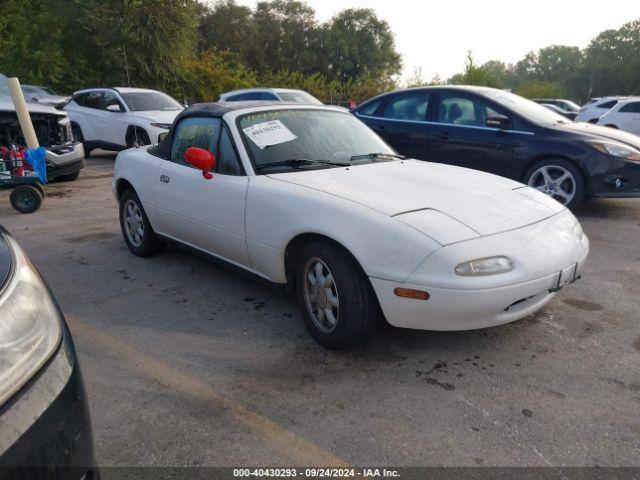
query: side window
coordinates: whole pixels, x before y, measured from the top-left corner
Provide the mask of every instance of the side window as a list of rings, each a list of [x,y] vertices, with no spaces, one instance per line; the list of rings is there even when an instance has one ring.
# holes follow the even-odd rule
[[[390,99],[384,109],[382,116],[386,118],[402,120],[422,121],[426,121],[426,113],[428,105],[429,93],[422,91],[416,91],[395,96]]]
[[[85,92],[74,97],[73,100],[77,105],[81,106],[85,106],[85,102],[87,94]]]
[[[223,126],[220,138],[217,161],[217,172],[221,174],[232,175],[241,175],[243,174],[238,157],[237,156],[227,127]]]
[[[96,91],[94,92],[88,92],[83,95],[84,97],[82,106],[89,108],[99,109],[102,98],[102,92]]]
[[[605,102],[601,104],[596,106],[596,108],[605,109],[609,109],[611,108],[617,104],[617,102],[616,100],[612,100],[612,101]]]
[[[491,105],[481,98],[467,96],[456,94],[444,94],[441,98],[438,115],[438,122],[459,125],[485,127],[487,118],[491,116],[498,115],[508,116],[508,114],[497,106]]]
[[[112,105],[116,105],[120,108],[120,112],[125,110],[122,104],[115,93],[113,92],[108,91],[104,93],[103,103],[103,107],[102,108],[106,110],[108,106]]]
[[[257,99],[262,100],[281,100],[276,95],[270,92],[261,92],[259,98]]]
[[[632,103],[628,103],[620,108],[619,112],[624,113],[640,113],[640,102],[630,102]]]
[[[376,112],[380,106],[383,100],[384,99],[380,99],[369,104],[362,108],[357,110],[358,113],[362,115],[374,116]]]
[[[182,120],[177,126],[172,140],[170,160],[185,165],[189,165],[184,158],[184,154],[189,147],[196,147],[211,151],[217,158],[217,145],[221,127],[219,118],[203,118],[193,117]]]
[[[245,93],[238,94],[227,98],[227,101],[240,101],[255,100],[259,100],[263,99],[262,97],[263,93],[261,92],[247,92]]]

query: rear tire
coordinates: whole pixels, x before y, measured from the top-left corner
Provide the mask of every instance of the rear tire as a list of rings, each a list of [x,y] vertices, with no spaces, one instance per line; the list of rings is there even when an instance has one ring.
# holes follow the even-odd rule
[[[576,207],[584,200],[586,191],[586,181],[584,175],[576,164],[570,161],[559,158],[551,158],[535,163],[528,171],[524,178],[523,183],[535,188],[557,200],[568,208],[572,209]]]
[[[27,214],[33,213],[39,209],[43,200],[43,195],[39,188],[32,185],[20,185],[12,189],[10,196],[10,202],[13,208],[20,213]]]
[[[332,243],[320,241],[312,241],[304,246],[301,250],[296,263],[295,274],[297,299],[307,328],[313,338],[324,347],[328,349],[344,349],[363,343],[370,335],[376,324],[378,308],[376,299],[368,279],[353,257],[344,249]]]
[[[131,252],[136,255],[142,257],[146,257],[154,255],[163,251],[166,246],[166,242],[158,238],[153,229],[145,213],[141,202],[134,190],[128,189],[121,196],[119,200],[120,225],[124,240]]]

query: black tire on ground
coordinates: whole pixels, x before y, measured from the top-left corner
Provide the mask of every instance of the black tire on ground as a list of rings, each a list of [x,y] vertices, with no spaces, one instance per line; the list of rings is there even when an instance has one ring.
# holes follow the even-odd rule
[[[38,187],[31,185],[20,185],[12,189],[10,196],[10,202],[13,208],[19,212],[25,214],[33,213],[39,209],[43,200],[43,195]]]
[[[379,309],[375,295],[368,279],[353,257],[345,250],[339,246],[329,242],[319,241],[311,241],[302,248],[297,259],[295,267],[295,286],[297,299],[307,328],[314,339],[327,349],[339,349],[348,348],[364,342],[374,329],[379,313]],[[331,274],[338,300],[337,315],[337,320],[332,331],[328,332],[320,329],[311,313],[312,307],[305,290],[311,288],[307,282],[307,265],[319,258]]]
[[[166,246],[166,242],[157,237],[145,213],[141,202],[134,190],[128,189],[121,196],[119,200],[119,209],[120,225],[124,240],[131,252],[140,257],[146,257],[154,255],[163,251]],[[135,237],[132,241],[127,231],[126,216],[125,210],[130,206],[134,209],[136,206],[140,214],[143,232],[140,236],[141,240],[138,244],[134,243]]]
[[[79,142],[83,144],[84,151],[85,155],[85,157],[90,157],[92,150],[92,148],[88,147],[84,140],[83,133],[82,135],[82,130],[80,128],[77,124],[72,124],[72,131],[74,139]]]
[[[78,170],[70,174],[58,176],[55,179],[55,181],[63,181],[61,182],[73,181],[77,180],[80,174],[80,170],[78,168]]]
[[[127,142],[127,147],[132,148],[138,146],[148,145],[151,143],[148,134],[143,129],[137,128],[139,129],[132,130],[128,137]]]
[[[560,197],[554,196],[555,199],[560,201],[568,208],[572,209],[578,206],[581,202],[585,200],[586,192],[586,180],[583,173],[578,166],[574,162],[560,158],[550,158],[538,162],[531,167],[527,172],[522,182],[535,188],[540,185],[537,184],[531,184],[532,178],[537,171],[547,166],[552,175],[555,175],[554,180],[563,175],[563,171],[568,172],[574,181],[573,196],[568,203],[561,201]],[[571,179],[568,179],[561,183],[566,187],[570,185]]]

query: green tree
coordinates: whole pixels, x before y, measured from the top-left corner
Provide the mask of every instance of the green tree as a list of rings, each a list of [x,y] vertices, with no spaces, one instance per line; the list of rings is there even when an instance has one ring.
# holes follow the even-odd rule
[[[226,51],[237,56],[238,60],[247,64],[250,52],[256,40],[256,34],[252,16],[253,12],[249,7],[237,4],[234,0],[222,0],[203,12],[199,29],[199,46],[201,50],[209,50]]]
[[[526,98],[567,98],[567,92],[561,85],[554,83],[544,82],[537,80],[531,80],[522,83],[514,92]]]
[[[322,27],[322,49],[327,73],[329,77],[344,81],[365,76],[380,76],[386,78],[399,73],[402,65],[401,58],[395,48],[395,42],[393,34],[387,22],[378,18],[372,9],[362,9],[352,8],[341,11]]]

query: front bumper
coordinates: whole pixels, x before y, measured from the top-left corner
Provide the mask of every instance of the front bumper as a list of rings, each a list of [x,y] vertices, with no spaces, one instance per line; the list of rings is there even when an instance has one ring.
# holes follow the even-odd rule
[[[99,477],[95,465],[88,406],[82,378],[69,332],[63,327],[63,338],[59,349],[37,375],[33,378],[0,409],[0,470],[2,478],[12,479],[27,478],[94,479]]]
[[[53,146],[47,148],[46,156],[47,172],[48,179],[52,180],[59,176],[68,175],[74,173],[82,168],[86,167],[84,159],[85,155],[82,143],[76,142]]]
[[[640,197],[640,163],[619,159],[601,154],[592,164],[591,180],[592,184],[592,195],[596,197],[622,197],[627,198]]]
[[[566,210],[554,217],[520,229],[458,243],[443,248],[428,257],[408,278],[404,283],[371,277],[371,282],[387,321],[397,327],[433,330],[469,330],[499,325],[517,320],[536,312],[547,304],[559,289],[579,278],[589,251],[589,242],[586,236],[574,233],[575,218]],[[504,254],[514,261],[515,269],[509,273],[480,277],[461,277],[454,274],[452,269],[459,263],[476,258],[483,258]],[[397,296],[393,290],[398,287],[426,291],[430,296],[428,300],[411,299]]]

